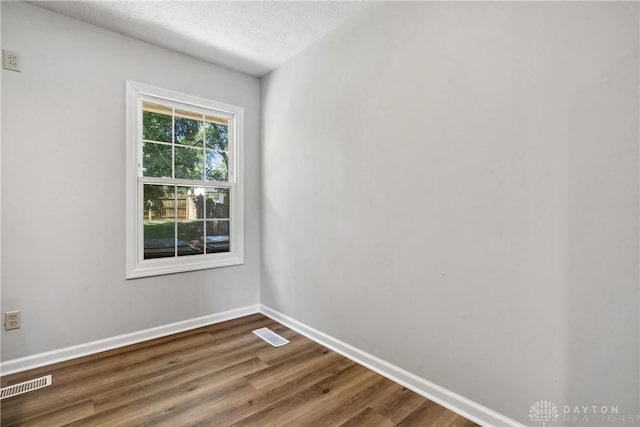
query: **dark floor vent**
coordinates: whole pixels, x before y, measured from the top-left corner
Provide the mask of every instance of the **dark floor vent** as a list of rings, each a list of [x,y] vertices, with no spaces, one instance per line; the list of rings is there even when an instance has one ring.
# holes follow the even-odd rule
[[[0,400],[11,397],[38,389],[46,387],[52,384],[52,378],[51,374],[46,376],[17,384],[13,385],[0,389]]]

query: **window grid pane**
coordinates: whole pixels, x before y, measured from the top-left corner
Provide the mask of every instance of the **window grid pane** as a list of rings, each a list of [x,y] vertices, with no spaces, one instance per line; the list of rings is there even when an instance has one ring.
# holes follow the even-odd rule
[[[230,219],[230,188],[208,187],[206,190],[206,219]]]
[[[172,143],[173,124],[172,126],[173,116],[173,109],[162,105],[148,102],[143,102],[142,110],[143,118],[142,138],[145,140]]]
[[[161,144],[150,142],[143,142],[143,176],[162,177],[172,177],[172,145],[168,144]]]
[[[203,147],[204,129],[204,115],[200,113],[195,113],[187,110],[179,109],[174,109],[175,133],[175,143],[183,145]]]
[[[204,252],[201,248],[201,244],[203,237],[204,221],[177,221],[177,256],[194,255],[202,254]]]
[[[223,221],[218,220],[214,221],[207,221],[206,228],[206,238],[205,253],[211,253],[230,252],[231,249],[230,244],[230,220],[225,220]]]
[[[203,180],[203,166],[204,160],[203,149],[199,147],[194,147],[174,146],[175,158],[174,166],[175,172],[175,178],[178,179]]]

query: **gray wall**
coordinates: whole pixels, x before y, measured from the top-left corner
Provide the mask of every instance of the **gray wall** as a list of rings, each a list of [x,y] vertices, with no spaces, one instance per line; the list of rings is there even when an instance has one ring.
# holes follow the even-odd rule
[[[262,188],[262,303],[311,326],[526,424],[530,405],[547,398],[557,405],[619,405],[620,414],[639,414],[638,175],[638,3],[453,3],[378,4],[263,79]]]
[[[2,311],[22,310],[23,329],[2,333],[2,361],[259,303],[260,260],[259,157],[259,80],[76,21],[21,2],[2,2],[2,47],[22,53],[23,71],[19,73],[3,71],[2,114]],[[246,232],[245,265],[241,266],[125,281],[125,80],[129,79],[245,107],[246,123]]]

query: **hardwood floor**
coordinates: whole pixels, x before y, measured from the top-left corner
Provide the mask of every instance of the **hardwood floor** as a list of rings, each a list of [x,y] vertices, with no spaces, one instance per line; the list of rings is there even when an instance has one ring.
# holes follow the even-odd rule
[[[1,379],[2,387],[51,373],[54,383],[49,387],[3,400],[0,405],[1,426],[135,426],[139,425],[198,426],[416,426],[460,427],[477,425],[456,414],[317,344],[264,316],[258,314],[239,319],[8,376]],[[289,340],[290,344],[277,348],[272,347],[250,332],[265,325]]]

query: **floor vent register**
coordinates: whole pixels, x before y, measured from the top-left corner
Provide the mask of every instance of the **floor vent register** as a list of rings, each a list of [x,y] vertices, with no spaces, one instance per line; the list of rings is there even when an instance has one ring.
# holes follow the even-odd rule
[[[272,331],[268,328],[264,327],[264,328],[257,329],[252,331],[253,333],[275,347],[279,347],[289,343],[289,341]]]
[[[0,389],[0,400],[18,395],[46,387],[52,384],[52,375],[48,375],[43,377],[31,380],[17,384],[5,387]]]

